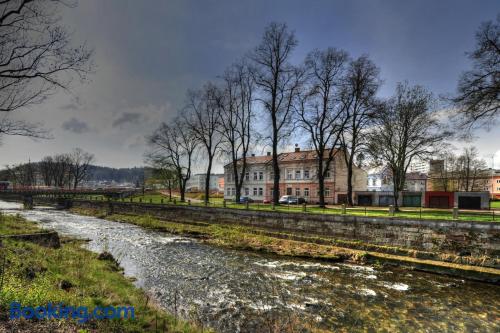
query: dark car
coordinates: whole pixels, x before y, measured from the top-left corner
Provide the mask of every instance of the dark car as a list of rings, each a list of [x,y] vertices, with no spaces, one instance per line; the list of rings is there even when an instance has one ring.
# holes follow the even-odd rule
[[[254,201],[253,199],[247,196],[242,196],[244,197],[240,197],[240,201],[238,202],[243,203],[253,203]]]
[[[280,204],[296,204],[294,205],[305,203],[305,199],[304,198],[290,195],[285,195],[280,198],[279,201]]]

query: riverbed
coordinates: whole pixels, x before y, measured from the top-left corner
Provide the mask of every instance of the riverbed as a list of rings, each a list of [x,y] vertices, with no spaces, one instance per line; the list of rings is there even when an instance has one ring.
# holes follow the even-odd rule
[[[266,255],[260,253],[230,250],[207,245],[197,240],[144,229],[134,225],[109,221],[41,207],[30,211],[20,210],[20,204],[0,202],[0,209],[8,213],[21,215],[40,224],[43,228],[57,230],[61,235],[90,240],[86,246],[94,252],[108,251],[118,260],[126,276],[134,277],[136,285],[148,292],[157,303],[173,313],[212,328],[219,332],[283,332],[293,326],[297,332],[318,329],[332,331],[378,331],[461,332],[500,332],[500,286],[475,282],[444,276],[393,268],[313,261]]]

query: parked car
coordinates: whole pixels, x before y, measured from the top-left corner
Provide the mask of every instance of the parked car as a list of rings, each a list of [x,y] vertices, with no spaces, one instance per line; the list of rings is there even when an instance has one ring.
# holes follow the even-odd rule
[[[248,202],[249,203],[253,203],[254,201],[253,199],[247,196],[242,196],[244,197],[240,197],[240,203],[244,203]]]
[[[301,204],[306,202],[304,198],[300,197],[293,196],[289,195],[285,195],[280,198],[279,201],[280,204]]]

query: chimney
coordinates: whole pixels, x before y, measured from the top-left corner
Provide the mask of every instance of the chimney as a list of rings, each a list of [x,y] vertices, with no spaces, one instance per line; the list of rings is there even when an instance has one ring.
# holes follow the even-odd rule
[[[267,151],[267,156],[271,156],[271,152],[269,151]]]
[[[300,146],[299,148],[298,144],[295,144],[295,152],[300,152]]]

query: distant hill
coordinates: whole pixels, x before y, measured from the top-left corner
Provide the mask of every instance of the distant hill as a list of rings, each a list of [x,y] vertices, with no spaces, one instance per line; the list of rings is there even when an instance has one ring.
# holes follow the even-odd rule
[[[138,181],[142,182],[144,178],[144,167],[122,168],[116,168],[97,166],[92,165],[90,168],[90,175],[88,180],[93,181],[113,181],[121,183],[125,182],[134,183]]]
[[[124,183],[124,182],[136,184],[137,182],[142,183],[144,179],[144,173],[145,169],[144,167],[122,168],[115,168],[99,166],[91,165],[89,174],[89,181],[114,181],[120,183]],[[5,169],[0,170],[0,181],[10,180],[9,177],[9,172]],[[38,164],[37,162],[32,162],[33,167],[36,169]]]

